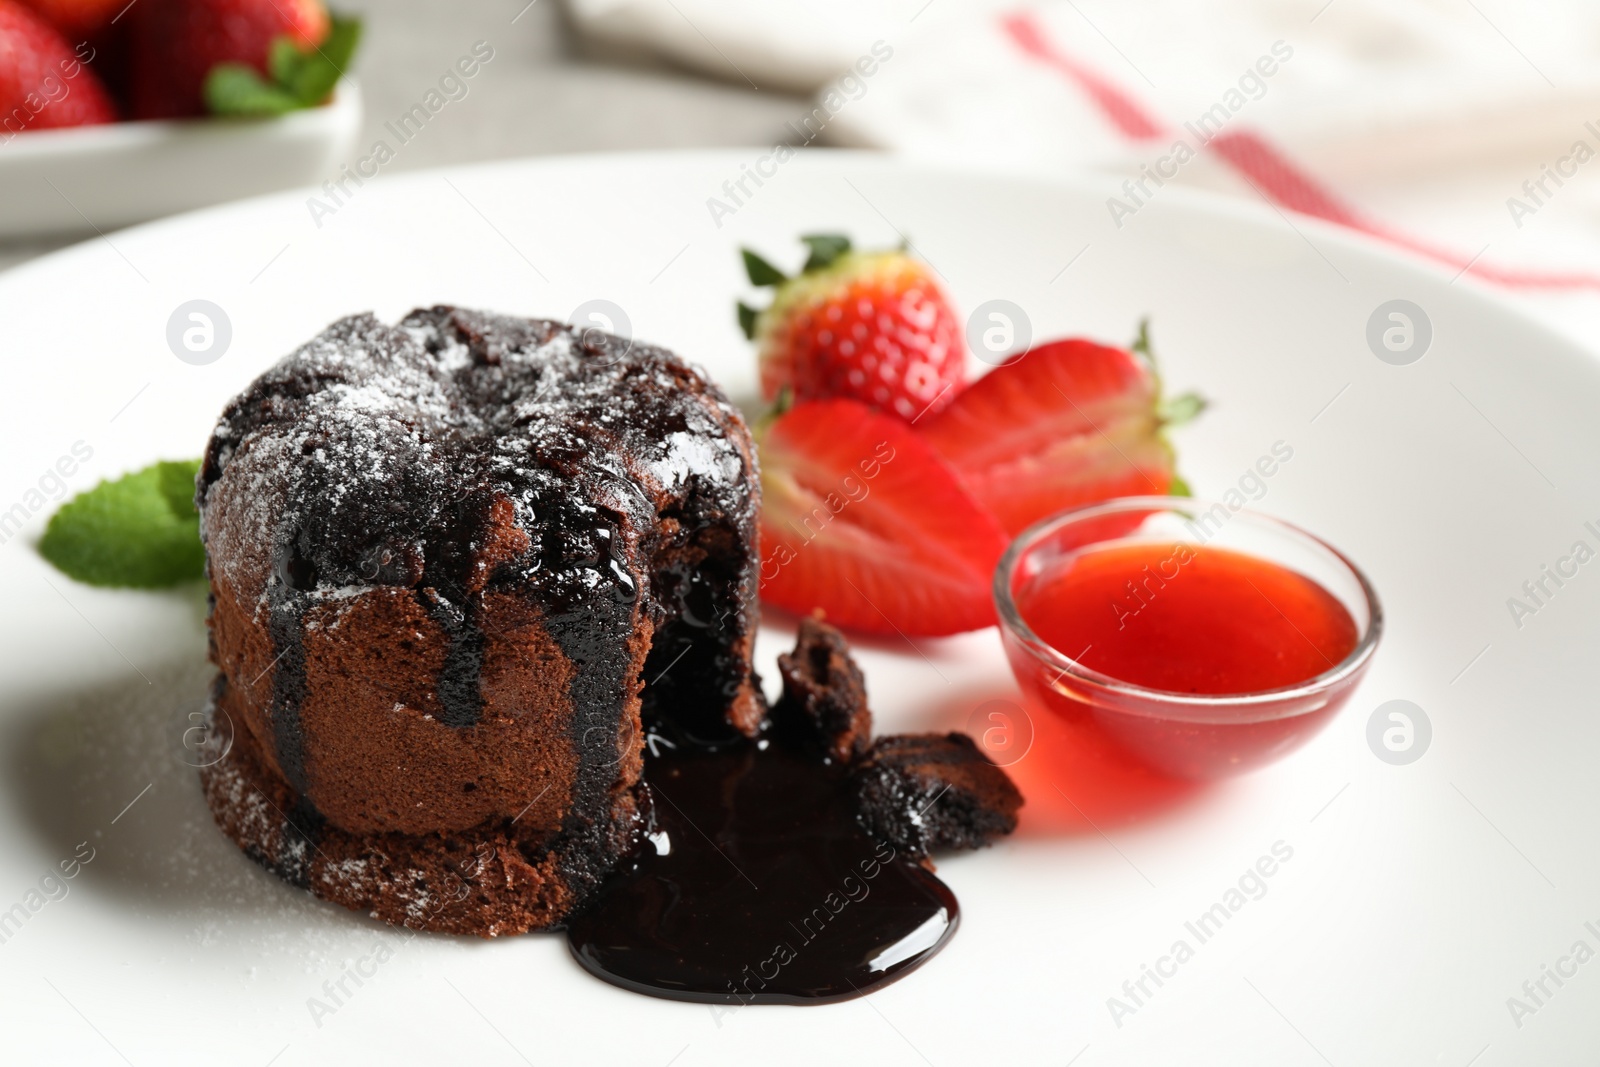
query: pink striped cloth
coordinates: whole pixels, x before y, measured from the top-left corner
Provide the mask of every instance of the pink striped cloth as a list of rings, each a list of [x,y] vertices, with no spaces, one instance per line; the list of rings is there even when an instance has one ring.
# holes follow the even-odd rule
[[[1086,0],[1035,3],[998,10],[982,3],[923,32],[888,37],[895,51],[870,78],[844,76],[825,87],[817,100],[829,113],[825,138],[843,145],[889,149],[909,156],[1037,173],[1095,170],[1130,178],[1128,207],[1166,180],[1264,198],[1279,208],[1345,226],[1465,274],[1549,300],[1600,290],[1600,168],[1582,169],[1600,150],[1600,6],[1586,0],[1551,0],[1534,7],[1512,0],[1441,3],[1429,0]],[[1364,200],[1390,203],[1406,228],[1381,221],[1382,212],[1356,206]],[[1583,310],[1586,330],[1600,321]]]
[[[1424,242],[1361,214],[1264,136],[1248,129],[1203,130],[1200,148],[1211,151],[1266,199],[1283,208],[1345,226],[1494,283],[1512,287],[1600,289],[1600,276],[1577,272],[1548,272],[1503,268]],[[1093,102],[1109,125],[1133,142],[1161,141],[1174,132],[1126,90],[1066,53],[1049,35],[1034,12],[1022,11],[1000,15],[997,22],[1021,54],[1058,72]]]

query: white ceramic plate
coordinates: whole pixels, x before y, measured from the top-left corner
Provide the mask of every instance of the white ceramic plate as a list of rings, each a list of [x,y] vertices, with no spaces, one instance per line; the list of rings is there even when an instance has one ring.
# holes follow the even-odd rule
[[[1389,614],[1388,636],[1363,687],[1329,730],[1285,762],[1128,825],[1089,827],[1050,785],[1048,721],[1022,764],[1032,798],[1019,835],[988,851],[940,863],[964,908],[961,932],[929,965],[871,999],[822,1008],[751,1008],[731,1014],[629,994],[584,976],[552,935],[495,942],[408,935],[313,900],[258,870],[212,827],[181,743],[207,676],[200,595],[115,593],[78,586],[45,567],[31,550],[48,505],[0,550],[0,913],[20,902],[28,915],[0,946],[0,1039],[9,1060],[90,1063],[570,1062],[631,1065],[877,1063],[1511,1064],[1572,1062],[1593,1040],[1600,962],[1571,956],[1575,942],[1600,950],[1595,626],[1600,622],[1600,562],[1558,564],[1578,540],[1600,549],[1600,374],[1592,359],[1473,288],[1309,223],[1167,189],[1118,231],[1099,188],[919,169],[875,156],[810,152],[784,164],[717,226],[706,206],[762,152],[533,161],[383,178],[315,227],[300,192],[219,208],[99,239],[2,277],[0,510],[41,504],[59,458],[92,448],[69,489],[159,458],[196,455],[223,402],[269,363],[340,315],[368,307],[389,318],[434,301],[561,317],[593,298],[622,306],[636,334],[701,360],[736,395],[753,391],[753,362],[733,320],[741,244],[795,259],[795,234],[837,228],[882,245],[908,235],[943,274],[963,309],[1000,297],[1026,308],[1036,338],[1079,332],[1121,341],[1149,313],[1170,389],[1202,388],[1215,406],[1177,441],[1197,493],[1223,494],[1280,440],[1294,449],[1256,506],[1302,523],[1351,554],[1375,579]],[[879,722],[887,730],[961,726],[983,701],[1017,697],[993,631],[942,641],[861,644]],[[1432,322],[1431,347],[1408,367],[1379,361],[1365,339],[1372,312],[1394,298],[1415,302]],[[1412,700],[1432,723],[1431,745],[1409,766],[1386,764],[1368,747],[1368,716],[1391,699]],[[211,300],[231,322],[231,345],[208,366],[180,362],[168,345],[169,317],[190,300]],[[1201,945],[1188,928],[1276,846],[1291,856]],[[1506,604],[1548,564],[1577,570],[1516,625]],[[28,894],[83,842],[95,851],[60,900]],[[349,969],[369,975],[320,1020],[307,1005]],[[1134,1002],[1124,990],[1149,964],[1173,973]],[[765,665],[790,639],[781,626],[763,633]],[[1194,951],[1181,965],[1161,962],[1180,938]]]
[[[345,158],[359,130],[362,112],[361,95],[354,79],[343,79],[328,104],[269,119],[136,121],[25,133],[0,146],[0,237],[110,230],[162,216],[322,180]]]

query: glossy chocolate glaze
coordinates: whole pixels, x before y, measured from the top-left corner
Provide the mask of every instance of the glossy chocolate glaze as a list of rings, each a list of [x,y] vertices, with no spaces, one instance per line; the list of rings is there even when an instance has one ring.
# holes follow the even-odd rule
[[[579,963],[597,977],[633,991],[672,999],[712,1003],[821,1003],[859,996],[897,980],[939,951],[954,932],[960,911],[952,891],[925,867],[861,829],[849,769],[766,741],[739,743],[717,749],[685,745],[674,749],[653,735],[644,775],[654,801],[655,831],[632,864],[612,876],[568,925],[568,945]]]

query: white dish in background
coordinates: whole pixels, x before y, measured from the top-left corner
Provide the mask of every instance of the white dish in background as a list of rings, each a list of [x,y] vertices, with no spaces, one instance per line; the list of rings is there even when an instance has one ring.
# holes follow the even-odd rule
[[[985,852],[939,862],[963,909],[961,929],[940,956],[865,1002],[724,1012],[630,994],[587,977],[555,935],[482,942],[394,931],[295,891],[253,865],[212,826],[181,742],[206,685],[203,596],[90,590],[50,570],[31,549],[51,504],[0,555],[0,914],[88,840],[97,858],[0,945],[0,1043],[15,1062],[252,1064],[522,1062],[639,1065],[764,1064],[1395,1064],[1569,1064],[1593,1044],[1600,962],[1586,962],[1517,1026],[1506,1005],[1581,940],[1600,949],[1599,774],[1599,563],[1587,562],[1517,627],[1505,603],[1600,525],[1600,364],[1477,288],[1310,221],[1167,188],[1117,230],[1104,210],[1109,187],[934,170],[858,153],[801,152],[715,225],[705,203],[764,153],[752,151],[557,159],[385,176],[314,226],[302,190],[176,218],[81,245],[0,276],[6,390],[0,396],[0,513],[30,502],[76,441],[94,450],[69,489],[160,459],[197,454],[223,403],[265,367],[340,315],[369,308],[391,321],[416,305],[447,302],[560,318],[596,298],[624,308],[635,334],[699,360],[736,396],[754,393],[755,367],[732,310],[746,286],[736,250],[749,245],[792,267],[800,233],[843,229],[865,244],[894,245],[906,234],[943,274],[963,314],[996,297],[1027,308],[1037,340],[1073,332],[1124,341],[1148,312],[1168,390],[1202,389],[1214,406],[1176,434],[1182,469],[1199,495],[1223,496],[1280,440],[1294,448],[1253,506],[1303,525],[1349,554],[1377,584],[1388,627],[1370,674],[1338,719],[1293,756],[1140,822],[1094,829],[1047,784],[1048,720],[1020,768],[1033,782],[1019,835]],[[951,640],[859,643],[880,730],[963,729],[980,703],[1017,693],[993,630]],[[1203,946],[1118,1026],[1108,1007],[1276,846],[1294,852]],[[1380,361],[1365,339],[1375,309],[1394,298],[1414,301],[1432,321],[1431,348],[1409,367]],[[1432,719],[1431,747],[1408,767],[1386,764],[1368,746],[1369,717],[1390,699],[1412,700]],[[204,367],[178,360],[166,341],[173,311],[196,298],[214,302],[231,321],[231,347]],[[308,1004],[350,969],[367,977],[319,1021]],[[756,650],[769,685],[790,624],[771,619]]]
[[[0,238],[59,233],[106,231],[184,211],[324,180],[347,156],[362,123],[361,93],[354,79],[344,78],[327,104],[268,119],[220,119],[136,121],[19,134],[0,146]]]

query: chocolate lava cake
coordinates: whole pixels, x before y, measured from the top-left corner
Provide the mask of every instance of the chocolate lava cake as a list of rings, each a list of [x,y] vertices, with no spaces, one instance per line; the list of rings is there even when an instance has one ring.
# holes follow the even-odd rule
[[[642,724],[666,720],[680,736],[738,738],[761,730],[766,710],[750,661],[756,618],[758,481],[748,433],[739,414],[703,374],[665,350],[562,324],[436,306],[389,326],[366,314],[343,319],[261,376],[226,408],[208,446],[197,490],[211,589],[211,657],[220,669],[212,700],[219,727],[232,726],[233,744],[201,777],[218,825],[260,864],[322,898],[413,928],[490,936],[558,925],[632,846],[642,824]]]

